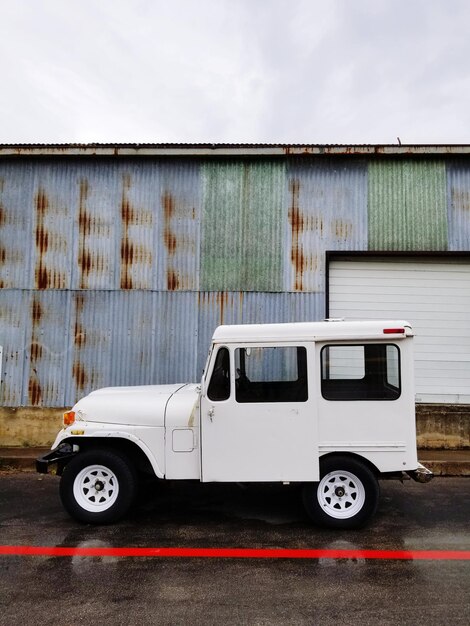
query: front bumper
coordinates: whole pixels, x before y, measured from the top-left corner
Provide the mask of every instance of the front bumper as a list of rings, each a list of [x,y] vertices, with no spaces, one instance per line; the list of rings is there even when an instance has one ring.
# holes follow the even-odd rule
[[[73,450],[73,446],[67,443],[60,444],[60,445],[48,453],[36,459],[36,470],[38,473],[47,474],[51,465],[57,464],[57,474],[61,474],[64,467],[77,453]]]

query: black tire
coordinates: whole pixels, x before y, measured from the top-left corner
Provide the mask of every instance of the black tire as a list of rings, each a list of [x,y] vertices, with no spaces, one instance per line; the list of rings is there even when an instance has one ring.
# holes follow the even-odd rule
[[[337,529],[355,529],[363,527],[375,514],[378,506],[380,491],[378,481],[374,473],[360,460],[350,457],[337,455],[320,459],[320,482],[306,484],[303,489],[303,500],[306,511],[314,523],[320,526]]]
[[[137,484],[137,478],[135,470],[131,462],[123,455],[113,450],[105,449],[98,449],[81,452],[69,462],[63,472],[60,483],[60,497],[64,507],[71,517],[83,523],[106,524],[116,522],[126,514],[133,502],[136,494]]]

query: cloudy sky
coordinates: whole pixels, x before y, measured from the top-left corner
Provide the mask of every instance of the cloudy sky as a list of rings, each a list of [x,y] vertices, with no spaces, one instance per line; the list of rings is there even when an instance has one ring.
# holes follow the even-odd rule
[[[148,142],[396,143],[398,135],[403,143],[470,143],[470,2],[466,0],[0,0],[0,143]]]

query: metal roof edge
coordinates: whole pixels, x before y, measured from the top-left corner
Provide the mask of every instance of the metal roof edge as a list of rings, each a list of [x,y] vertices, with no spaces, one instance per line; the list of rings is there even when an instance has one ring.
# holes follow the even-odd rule
[[[329,145],[311,144],[175,144],[144,144],[136,143],[134,144],[0,144],[0,157],[23,156],[95,156],[100,157],[159,156],[288,156],[300,156],[304,155],[317,156],[434,156],[463,155],[470,154],[470,144],[405,144],[400,145],[386,144],[333,144]]]

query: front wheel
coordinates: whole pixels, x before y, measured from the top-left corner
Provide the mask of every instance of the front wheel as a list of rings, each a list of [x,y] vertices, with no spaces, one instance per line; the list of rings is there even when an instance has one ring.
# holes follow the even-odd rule
[[[344,456],[331,456],[320,461],[320,470],[321,478],[319,482],[305,485],[303,491],[303,499],[306,510],[311,519],[317,524],[325,527],[343,529],[353,529],[362,527],[376,512],[380,493],[377,479],[373,472],[363,463],[356,459]]]
[[[67,512],[75,519],[81,522],[97,524],[105,524],[112,523],[122,518],[127,512],[135,498],[137,482],[135,470],[127,458],[112,450],[90,450],[78,454],[68,463],[63,472],[60,484],[60,495],[62,503]]]

